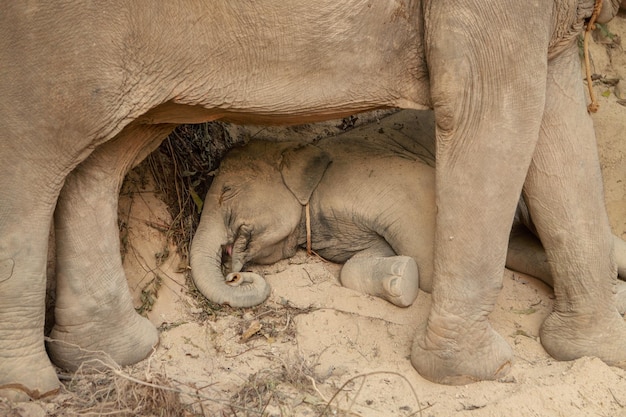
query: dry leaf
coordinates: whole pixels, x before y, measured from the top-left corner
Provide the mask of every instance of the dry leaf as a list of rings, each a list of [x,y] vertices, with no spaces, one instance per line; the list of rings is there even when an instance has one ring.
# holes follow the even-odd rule
[[[261,330],[262,326],[262,325],[259,320],[255,320],[250,323],[250,324],[247,330],[243,333],[239,342],[240,343],[244,343],[248,340],[254,335]]]

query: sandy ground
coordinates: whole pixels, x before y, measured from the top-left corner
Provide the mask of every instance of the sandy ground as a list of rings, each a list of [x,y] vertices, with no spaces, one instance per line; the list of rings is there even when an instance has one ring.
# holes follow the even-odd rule
[[[318,416],[330,402],[326,415],[384,416],[626,416],[626,371],[608,366],[596,359],[584,358],[571,362],[557,362],[545,353],[538,338],[539,327],[552,307],[552,290],[533,278],[509,271],[504,272],[504,288],[490,318],[496,330],[514,347],[516,365],[504,380],[452,387],[434,384],[420,377],[410,364],[409,357],[415,328],[426,319],[431,302],[429,294],[421,293],[413,306],[404,309],[341,287],[338,281],[339,266],[299,253],[293,258],[268,267],[259,268],[273,288],[269,301],[254,309],[223,309],[213,313],[186,292],[184,265],[158,226],[172,222],[163,203],[149,190],[122,199],[121,217],[128,223],[125,265],[137,305],[152,306],[149,317],[161,330],[161,342],[156,352],[139,366],[147,376],[151,369],[167,376],[172,385],[185,392],[181,399],[190,405],[184,415],[271,416]],[[617,103],[615,87],[599,82],[594,86],[601,105],[595,119],[605,181],[606,201],[614,234],[626,239],[626,107]],[[626,78],[626,54],[619,46],[608,50],[597,43],[593,46],[594,72],[609,78]],[[431,128],[421,115],[410,112],[401,112],[374,123],[372,129],[410,135]],[[623,13],[609,25],[610,31],[626,38],[626,17]],[[45,415],[25,408],[21,415]],[[241,336],[249,329],[259,329],[247,338]],[[626,96],[624,80],[619,85]],[[55,409],[49,403],[42,410]],[[152,189],[149,181],[144,190]]]

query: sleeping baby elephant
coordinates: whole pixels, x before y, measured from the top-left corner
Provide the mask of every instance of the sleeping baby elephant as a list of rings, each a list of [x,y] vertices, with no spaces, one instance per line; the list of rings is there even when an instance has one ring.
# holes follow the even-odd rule
[[[256,273],[242,271],[249,263],[268,264],[293,256],[298,248],[306,245],[326,259],[344,264],[339,277],[343,286],[381,297],[399,306],[408,306],[414,301],[419,289],[430,292],[432,288],[434,235],[436,210],[433,160],[427,144],[411,141],[401,141],[381,133],[373,138],[344,134],[341,139],[327,138],[314,144],[256,141],[230,152],[223,160],[205,201],[202,218],[192,244],[191,263],[193,278],[198,289],[211,301],[236,307],[249,307],[263,302],[269,294],[269,285]],[[528,230],[533,228],[521,202],[518,221],[510,238],[507,267],[538,277],[551,285],[550,270],[541,244]],[[626,243],[615,237],[620,276],[626,275]]]

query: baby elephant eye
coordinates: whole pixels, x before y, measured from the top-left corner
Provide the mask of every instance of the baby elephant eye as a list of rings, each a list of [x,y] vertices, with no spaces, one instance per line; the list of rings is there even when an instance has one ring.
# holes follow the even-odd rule
[[[227,201],[232,198],[237,194],[235,189],[229,185],[225,184],[222,188],[219,199],[219,203],[220,205],[226,201]]]

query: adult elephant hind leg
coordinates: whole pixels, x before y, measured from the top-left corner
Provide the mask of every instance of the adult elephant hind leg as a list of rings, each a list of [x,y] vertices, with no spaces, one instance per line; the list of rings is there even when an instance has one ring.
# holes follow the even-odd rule
[[[431,94],[437,126],[436,189],[437,214],[432,305],[428,320],[417,332],[411,355],[412,364],[423,377],[439,383],[459,384],[500,378],[508,372],[514,359],[511,347],[492,327],[488,320],[501,288],[509,233],[514,217],[515,210],[537,139],[544,102],[547,46],[548,42],[549,12],[546,5],[515,2],[466,2],[438,1],[427,5],[426,54],[431,76]],[[535,30],[527,31],[529,20]]]
[[[603,187],[592,121],[586,112],[584,95],[580,79],[580,69],[576,45],[572,44],[570,48],[551,62],[548,75],[547,99],[540,137],[525,186],[525,194],[533,220],[546,251],[552,270],[556,300],[553,311],[545,321],[540,331],[541,341],[547,352],[559,360],[570,360],[585,356],[595,356],[612,365],[626,366],[626,325],[616,309],[617,271],[613,249],[614,242],[604,204]]]
[[[55,323],[48,344],[51,357],[56,364],[66,369],[75,369],[84,361],[94,359],[106,361],[110,359],[123,366],[143,360],[158,342],[158,333],[149,321],[135,312],[121,261],[117,217],[119,188],[126,172],[153,150],[172,129],[172,125],[156,126],[141,126],[130,124],[116,138],[98,147],[91,156],[75,169],[67,179],[58,201],[55,217],[57,248],[57,295],[55,311]]]
[[[340,279],[343,286],[370,295],[382,298],[397,306],[404,307],[410,306],[415,300],[419,291],[419,278],[417,265],[413,257],[396,255],[389,246],[385,244],[385,248],[380,249],[376,248],[364,251],[350,258],[343,266],[340,275]]]

